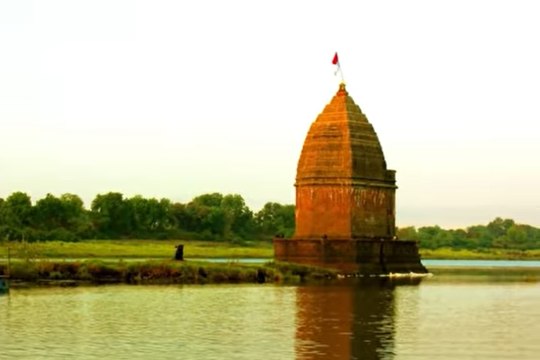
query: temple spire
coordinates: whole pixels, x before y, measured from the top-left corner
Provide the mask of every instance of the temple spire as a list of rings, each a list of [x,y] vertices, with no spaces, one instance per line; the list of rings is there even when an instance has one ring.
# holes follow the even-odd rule
[[[387,169],[381,145],[374,129],[347,91],[343,80],[336,94],[311,125],[304,142],[298,163],[296,181],[295,232],[291,240],[280,237],[274,238],[274,253],[277,260],[322,266],[335,269],[343,273],[360,274],[384,274],[400,272],[405,273],[427,273],[425,267],[421,264],[417,246],[414,241],[395,241],[395,194],[396,188],[395,171]],[[339,65],[337,52],[332,63]]]
[[[346,91],[346,86],[344,82],[342,82],[339,84],[339,88],[337,94],[338,95],[342,95],[347,96],[348,94],[347,89]]]

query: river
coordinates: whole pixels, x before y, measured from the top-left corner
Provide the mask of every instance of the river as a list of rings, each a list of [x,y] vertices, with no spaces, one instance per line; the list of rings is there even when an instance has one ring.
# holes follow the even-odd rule
[[[0,296],[0,359],[307,359],[538,359],[540,352],[540,285],[537,278],[509,277],[505,282],[503,269],[496,282],[488,275],[478,275],[473,282],[469,277],[450,275],[413,279],[345,279],[329,284],[292,286],[268,284],[263,285],[106,286],[66,288],[13,288],[9,295]]]

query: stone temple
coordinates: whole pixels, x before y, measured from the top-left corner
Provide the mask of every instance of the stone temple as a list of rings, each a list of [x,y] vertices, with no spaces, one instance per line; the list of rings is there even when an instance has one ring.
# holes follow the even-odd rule
[[[335,96],[312,124],[305,140],[298,164],[296,180],[296,224],[295,233],[292,239],[274,238],[275,260],[334,268],[344,273],[369,274],[408,273],[423,273],[427,272],[421,263],[416,242],[396,239],[395,226],[395,194],[396,188],[395,171],[387,168],[382,148],[375,131],[359,107],[349,95],[344,84],[341,84]]]

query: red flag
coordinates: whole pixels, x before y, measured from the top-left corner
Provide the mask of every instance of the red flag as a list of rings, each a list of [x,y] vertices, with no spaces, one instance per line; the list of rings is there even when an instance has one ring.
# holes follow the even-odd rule
[[[333,58],[332,63],[333,64],[335,65],[339,63],[338,55],[337,52],[336,52]]]

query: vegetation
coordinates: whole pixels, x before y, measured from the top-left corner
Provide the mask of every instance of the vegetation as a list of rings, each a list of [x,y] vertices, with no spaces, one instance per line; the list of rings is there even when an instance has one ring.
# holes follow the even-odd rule
[[[73,194],[64,194],[59,197],[49,194],[33,204],[29,196],[22,192],[16,192],[4,199],[0,199],[0,241],[16,241],[31,242],[54,241],[49,245],[40,245],[44,253],[56,253],[57,257],[125,256],[130,257],[168,257],[171,252],[172,242],[159,242],[153,240],[184,239],[226,242],[238,245],[250,245],[250,240],[267,241],[276,235],[291,236],[294,231],[294,206],[270,202],[256,213],[249,209],[241,195],[213,193],[198,196],[186,204],[163,199],[145,198],[139,195],[127,199],[119,192],[98,194],[87,210],[80,198]],[[476,225],[461,229],[443,229],[437,226],[399,228],[397,232],[399,238],[417,240],[424,256],[430,258],[434,253],[445,258],[465,257],[478,258],[490,258],[504,256],[512,258],[537,257],[540,249],[540,229],[529,225],[519,224],[510,219],[497,218],[486,225]],[[65,242],[76,242],[82,240],[94,240],[103,238],[121,241],[100,244],[108,249],[99,249],[98,240],[89,242],[70,251],[61,251],[71,247]],[[262,257],[271,256],[271,249],[267,244]],[[125,239],[153,239],[148,242],[135,242]],[[258,250],[247,250],[248,256],[257,256]],[[226,249],[222,255],[229,258],[231,249]],[[197,253],[198,249],[196,244],[191,250]],[[235,252],[239,257],[242,252],[236,248]]]
[[[437,249],[420,249],[420,252],[422,259],[446,259],[475,260],[540,260],[540,249],[523,250],[501,249],[482,249],[476,250],[444,248],[439,248]]]
[[[85,239],[176,239],[183,238],[199,240],[243,242],[249,239],[269,240],[277,234],[291,235],[294,230],[294,206],[268,202],[257,214],[250,210],[241,196],[236,194],[223,195],[218,193],[200,195],[188,203],[174,203],[167,199],[145,198],[139,195],[127,199],[121,193],[113,192],[97,195],[93,201],[89,210],[84,208],[82,200],[75,194],[64,194],[59,197],[50,194],[33,204],[27,193],[17,192],[4,199],[0,199],[0,239],[34,241],[58,240],[67,242]]]
[[[527,250],[540,249],[540,229],[529,225],[516,224],[512,219],[503,219],[498,217],[492,221],[487,226],[479,225],[471,226],[464,229],[458,229],[446,230],[436,226],[421,227],[418,230],[414,227],[407,227],[398,229],[398,237],[401,238],[415,240],[419,242],[419,247],[426,250],[445,249],[456,249],[475,250],[479,252],[486,249],[494,249],[501,252],[514,253]]]
[[[337,274],[330,270],[289,264],[269,263],[262,265],[249,265],[232,262],[225,264],[219,264],[203,262],[187,262],[168,260],[129,262],[119,261],[115,263],[99,261],[67,262],[47,261],[17,261],[12,264],[10,270],[10,278],[16,281],[46,283],[56,283],[62,285],[75,285],[80,282],[95,283],[159,284],[195,284],[218,283],[245,283],[286,282],[301,282],[336,278]],[[0,264],[0,274],[7,274],[7,264]]]
[[[20,242],[0,243],[0,258],[7,258],[8,245],[11,257],[15,259],[27,259],[31,260],[44,259],[54,259],[109,258],[113,259],[144,258],[158,258],[171,259],[175,252],[175,246],[179,244],[185,244],[184,254],[186,258],[225,258],[229,259],[240,258],[273,258],[273,251],[271,243],[265,242],[245,244],[241,246],[236,244],[221,242],[189,241],[157,240],[88,240],[77,242],[63,242],[57,241],[35,242]]]
[[[57,241],[35,242],[0,242],[0,263],[7,258],[8,248],[12,259],[26,259],[30,260],[51,259],[111,259],[115,260],[124,259],[171,259],[175,252],[175,245],[184,244],[184,256],[189,259],[214,258],[236,259],[245,258],[273,258],[273,252],[272,244],[266,241],[250,243],[245,243],[241,245],[224,242],[198,241],[150,240],[86,240],[78,242],[63,242]],[[423,259],[484,259],[488,260],[499,259],[540,259],[540,249],[530,250],[492,249],[469,250],[465,249],[440,248],[436,249],[419,249]]]

